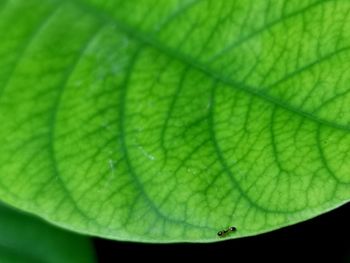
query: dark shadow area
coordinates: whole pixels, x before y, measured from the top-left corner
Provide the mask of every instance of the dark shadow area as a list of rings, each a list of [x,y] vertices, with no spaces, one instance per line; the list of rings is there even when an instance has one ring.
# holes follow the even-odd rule
[[[111,241],[97,238],[94,241],[100,263],[115,262],[124,262],[125,259],[141,258],[143,260],[149,259],[180,260],[192,259],[193,260],[201,260],[208,259],[214,262],[219,262],[224,259],[233,262],[284,262],[288,261],[303,262],[307,261],[314,262],[331,262],[350,263],[350,202],[337,209],[305,222],[268,233],[257,236],[208,244],[167,244],[163,245],[122,242]]]

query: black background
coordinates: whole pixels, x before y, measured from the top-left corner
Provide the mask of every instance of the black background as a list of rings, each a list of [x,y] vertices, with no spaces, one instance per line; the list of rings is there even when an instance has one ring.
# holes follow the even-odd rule
[[[167,262],[170,260],[201,260],[208,259],[214,262],[228,261],[233,262],[284,262],[288,261],[301,262],[309,261],[310,262],[350,262],[350,203],[349,203],[332,211],[307,221],[275,231],[252,237],[243,238],[208,244],[148,244],[112,241],[96,238],[94,242],[96,249],[98,258],[100,263],[111,262],[125,262],[126,259],[135,259],[140,258],[143,260],[162,259]]]

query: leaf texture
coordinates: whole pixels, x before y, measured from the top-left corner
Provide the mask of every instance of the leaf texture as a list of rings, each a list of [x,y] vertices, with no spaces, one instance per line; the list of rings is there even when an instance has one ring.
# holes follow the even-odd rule
[[[308,219],[347,202],[350,197],[350,82],[350,2],[339,0],[294,0],[290,1],[156,0],[109,1],[105,0],[9,0],[2,2],[0,12],[0,58],[0,196],[2,200],[73,230],[114,239],[149,242],[208,242],[218,240],[216,232],[233,225],[238,228],[229,238],[258,234]]]

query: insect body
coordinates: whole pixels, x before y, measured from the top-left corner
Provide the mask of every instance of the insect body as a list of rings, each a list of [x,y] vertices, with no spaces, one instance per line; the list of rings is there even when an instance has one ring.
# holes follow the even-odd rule
[[[230,226],[232,227],[227,228],[229,229],[219,231],[217,234],[219,237],[225,237],[229,232],[233,232],[237,230],[236,227]]]

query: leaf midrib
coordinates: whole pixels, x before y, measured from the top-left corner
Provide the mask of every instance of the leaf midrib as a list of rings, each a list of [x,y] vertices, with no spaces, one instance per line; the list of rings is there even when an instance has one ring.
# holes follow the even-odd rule
[[[82,10],[92,15],[96,18],[107,24],[113,24],[117,26],[119,30],[126,34],[130,37],[144,44],[152,47],[164,54],[183,63],[196,70],[201,72],[216,81],[231,87],[231,88],[242,91],[250,95],[257,97],[278,107],[321,125],[348,132],[350,132],[350,125],[341,124],[322,118],[282,101],[279,101],[279,99],[269,95],[264,92],[244,83],[233,80],[219,74],[206,65],[198,61],[167,46],[163,43],[158,41],[149,31],[147,34],[131,26],[107,13],[103,10],[97,8],[80,0],[72,0],[71,3],[73,3]],[[347,46],[334,51],[300,68],[293,72],[286,74],[285,76],[268,87],[274,86],[294,76],[303,72],[320,63],[330,59],[343,52],[350,50],[350,46]],[[317,3],[323,4],[328,2],[331,0],[323,0]],[[286,16],[285,18],[278,21],[282,22],[292,16]],[[262,33],[259,29],[258,33]],[[71,2],[66,0],[65,0],[65,2]],[[270,23],[274,25],[277,23]],[[316,6],[314,3],[312,6]]]

